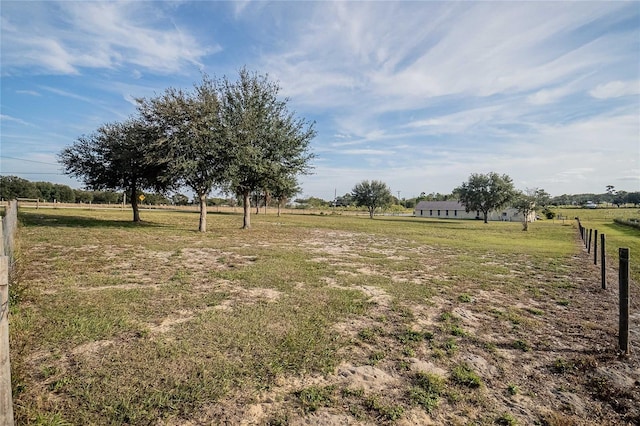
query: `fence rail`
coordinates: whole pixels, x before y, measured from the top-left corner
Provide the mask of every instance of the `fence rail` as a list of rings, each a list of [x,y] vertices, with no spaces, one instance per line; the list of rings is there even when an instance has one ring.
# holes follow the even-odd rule
[[[15,251],[15,237],[18,225],[17,214],[17,201],[10,201],[5,208],[5,213],[0,223],[0,344],[0,426],[14,426],[11,378],[8,318],[9,312],[9,282],[10,270],[13,266],[14,255]]]

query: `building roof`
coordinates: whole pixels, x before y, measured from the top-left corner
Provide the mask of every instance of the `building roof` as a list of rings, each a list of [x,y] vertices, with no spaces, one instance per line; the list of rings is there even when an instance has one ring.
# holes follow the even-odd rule
[[[456,200],[451,201],[421,201],[416,205],[415,210],[466,210],[463,204]]]

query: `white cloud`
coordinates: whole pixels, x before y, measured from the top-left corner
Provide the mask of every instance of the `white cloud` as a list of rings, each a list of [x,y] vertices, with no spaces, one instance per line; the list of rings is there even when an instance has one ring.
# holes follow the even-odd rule
[[[202,58],[221,49],[219,45],[204,46],[193,36],[176,26],[168,27],[157,25],[163,17],[157,3],[133,2],[72,2],[46,3],[21,3],[21,7],[14,7],[3,13],[2,23],[3,51],[3,68],[6,73],[32,67],[41,71],[60,74],[79,74],[82,68],[107,68],[113,69],[128,65],[134,65],[155,73],[176,73],[191,65],[201,67]]]
[[[94,103],[96,99],[94,99],[74,93],[53,87],[45,86],[40,86],[40,88],[46,91],[62,96],[82,101],[88,103]]]
[[[40,96],[42,95],[38,92],[31,90],[16,90],[16,93],[20,94],[24,94],[34,96]]]
[[[599,99],[607,99],[640,94],[640,80],[636,80],[634,81],[614,81],[599,85],[588,93],[593,97]]]
[[[392,151],[383,150],[369,149],[350,149],[346,150],[341,150],[340,153],[347,155],[372,155],[376,156],[385,155],[392,155],[395,153]]]
[[[534,105],[544,105],[548,104],[553,103],[571,93],[573,91],[567,87],[559,87],[561,88],[546,89],[542,89],[527,97],[527,102]]]
[[[3,121],[15,122],[16,123],[27,126],[32,126],[31,124],[21,119],[17,118],[4,114],[0,114],[0,120]]]

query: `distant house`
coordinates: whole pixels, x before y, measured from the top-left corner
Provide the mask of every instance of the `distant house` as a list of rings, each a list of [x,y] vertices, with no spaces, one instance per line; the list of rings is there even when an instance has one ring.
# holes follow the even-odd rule
[[[415,206],[414,216],[419,217],[423,217],[449,219],[483,219],[482,211],[472,211],[466,212],[464,205],[457,201],[421,201]],[[523,216],[516,208],[509,207],[504,209],[489,212],[488,216],[488,220],[495,221],[509,221],[522,222]],[[535,212],[531,212],[528,219],[529,223],[535,221],[536,217]]]

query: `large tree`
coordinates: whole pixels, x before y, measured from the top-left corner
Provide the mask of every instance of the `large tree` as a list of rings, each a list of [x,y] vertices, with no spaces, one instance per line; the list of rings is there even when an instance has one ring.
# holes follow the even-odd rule
[[[384,182],[373,180],[371,182],[364,180],[354,186],[351,194],[357,206],[363,206],[367,207],[371,218],[373,220],[375,209],[390,205],[393,201],[393,197],[389,188]]]
[[[309,143],[316,134],[312,123],[297,117],[287,107],[288,99],[278,99],[280,86],[266,77],[241,68],[238,81],[232,82],[225,78],[223,82],[221,102],[221,124],[224,130],[227,150],[231,155],[229,159],[225,184],[228,190],[243,198],[244,211],[243,228],[250,228],[250,195],[254,192],[272,189],[270,185],[284,178],[309,172],[309,163],[313,156],[309,151]]]
[[[462,183],[462,185],[454,190],[454,194],[458,197],[459,201],[464,205],[467,212],[476,210],[483,212],[484,223],[488,223],[488,214],[490,211],[500,209],[511,202],[515,193],[511,178],[507,174],[501,175],[494,172],[486,174],[471,174],[467,182]]]
[[[148,161],[151,146],[158,137],[155,131],[136,119],[130,119],[124,122],[105,124],[101,126],[93,133],[88,136],[82,136],[72,145],[62,150],[58,157],[63,166],[65,173],[80,179],[92,190],[120,190],[128,192],[133,212],[133,222],[140,222],[138,203],[138,191],[146,189],[160,190],[164,189],[168,183],[165,179],[167,167],[167,163],[157,163]]]
[[[542,189],[536,188],[528,188],[523,192],[517,192],[511,204],[515,208],[523,215],[523,231],[528,231],[528,225],[531,213],[532,213],[544,207],[548,204],[550,197],[551,196]]]
[[[138,99],[138,110],[149,126],[156,128],[161,137],[156,141],[151,157],[154,162],[170,164],[171,180],[193,190],[198,200],[200,209],[199,232],[207,232],[207,197],[215,186],[222,184],[228,161],[229,151],[223,140],[223,134],[220,122],[220,112],[219,91],[216,82],[205,76],[200,84],[196,85],[191,93],[171,88],[167,89],[163,94],[152,99]]]

